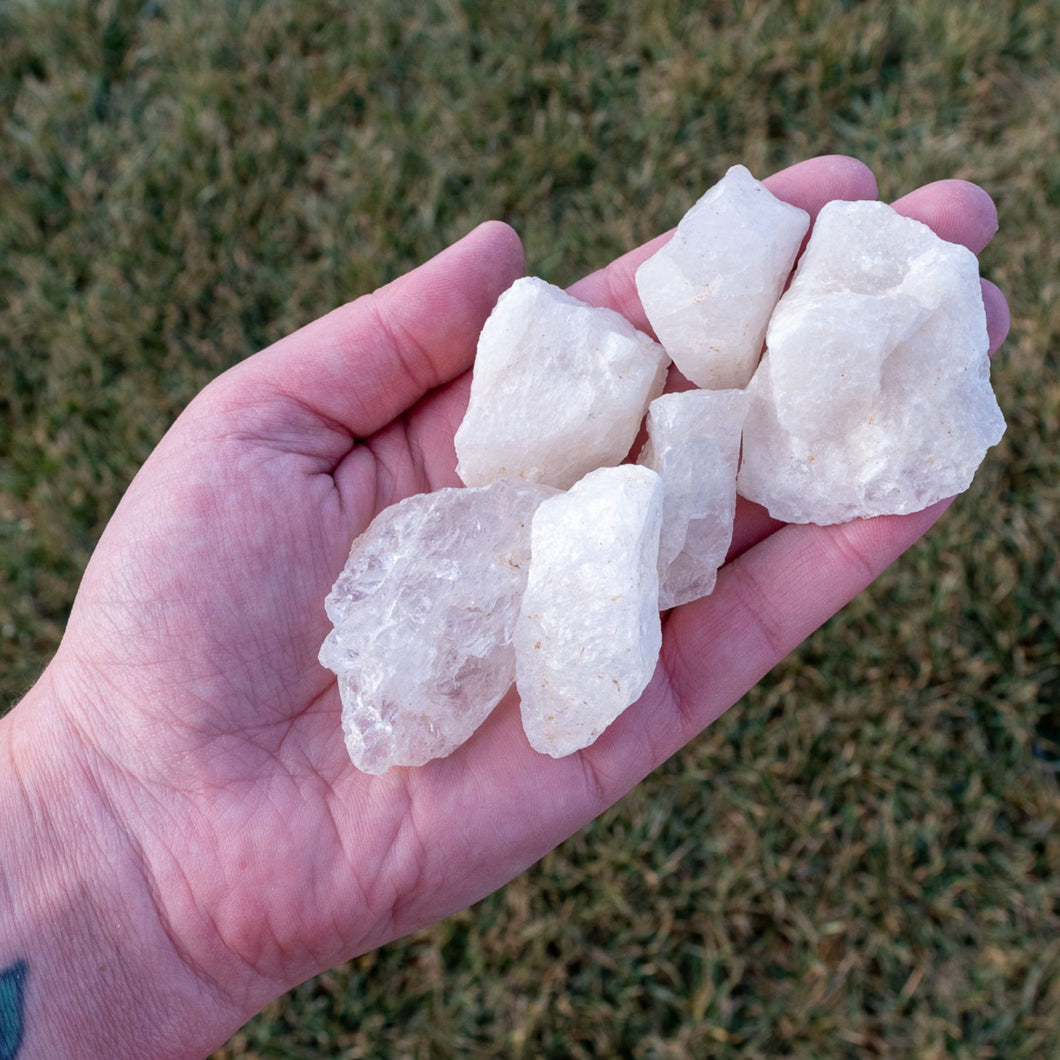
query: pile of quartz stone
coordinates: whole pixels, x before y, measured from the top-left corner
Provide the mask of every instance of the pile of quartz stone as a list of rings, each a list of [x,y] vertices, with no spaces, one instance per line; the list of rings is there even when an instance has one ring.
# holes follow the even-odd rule
[[[338,675],[346,744],[355,766],[371,774],[447,755],[467,739],[516,683],[526,736],[534,749],[558,758],[590,745],[648,687],[662,646],[660,612],[710,594],[731,542],[737,490],[781,520],[825,524],[863,516],[916,511],[964,489],[1005,426],[989,383],[985,316],[975,256],[877,202],[835,202],[823,207],[792,277],[791,271],[810,225],[807,213],[777,200],[742,167],[734,167],[683,218],[671,240],[636,271],[637,290],[658,343],[611,310],[587,305],[538,278],[523,278],[502,295],[480,335],[467,413],[455,437],[458,474],[467,487],[414,496],[382,512],[357,540],[325,606],[334,627],[321,649],[320,661]],[[663,392],[671,362],[693,388]]]

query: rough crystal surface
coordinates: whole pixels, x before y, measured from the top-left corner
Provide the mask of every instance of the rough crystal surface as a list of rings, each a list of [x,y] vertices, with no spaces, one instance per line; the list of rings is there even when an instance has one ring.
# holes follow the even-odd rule
[[[467,485],[481,485],[506,475],[566,488],[592,469],[622,461],[632,445],[650,400],[661,392],[669,361],[660,345],[636,329],[618,313],[583,303],[542,280],[529,276],[518,281],[502,295],[480,335],[467,413],[455,437],[459,476]]]
[[[514,635],[517,657],[516,683],[522,700],[522,719],[529,741],[536,750],[559,758],[591,744],[625,708],[638,698],[653,674],[661,645],[657,561],[662,512],[662,484],[657,474],[644,466],[624,465],[591,472],[568,491],[543,502],[533,518],[530,574]]]
[[[637,269],[636,284],[644,310],[657,336],[681,372],[699,387],[724,389],[746,387],[759,360],[768,321],[785,284],[810,222],[807,212],[777,199],[742,166],[734,166],[683,217],[670,241]]]
[[[501,480],[479,489],[449,489],[413,496],[383,511],[357,540],[324,606],[334,626],[320,650],[320,662],[337,674],[343,704],[342,725],[351,759],[363,772],[377,774],[395,765],[414,766],[451,753],[475,731],[513,682],[515,666],[512,634],[529,565],[530,518],[539,503],[557,491],[535,484]]]
[[[647,419],[648,440],[638,461],[659,473],[664,489],[663,513],[658,565],[660,584],[659,607],[665,610],[711,594],[731,542],[736,500],[736,481],[742,426],[750,401],[746,390],[724,390],[694,390],[663,395],[650,404]]]
[[[775,518],[796,522],[835,523],[861,516],[917,511],[967,488],[987,449],[1000,439],[1005,425],[989,381],[988,339],[976,258],[968,249],[942,240],[923,224],[901,216],[881,202],[831,202],[823,208],[791,284],[770,320],[765,357],[751,384],[751,407],[744,427],[743,460],[737,484],[741,494],[766,506]]]

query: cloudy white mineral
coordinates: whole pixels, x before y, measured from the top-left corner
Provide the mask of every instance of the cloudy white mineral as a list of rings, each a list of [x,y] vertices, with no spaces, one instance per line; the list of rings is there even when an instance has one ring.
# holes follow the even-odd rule
[[[480,338],[467,414],[455,437],[459,473],[470,488],[415,496],[383,512],[357,541],[325,607],[335,627],[321,648],[320,661],[338,674],[347,747],[355,766],[370,774],[447,755],[469,737],[516,680],[528,740],[537,750],[559,758],[589,745],[646,689],[661,646],[660,611],[709,594],[730,544],[737,489],[784,521],[834,523],[860,516],[912,512],[962,490],[1005,427],[989,382],[985,317],[975,256],[877,202],[832,202],[822,209],[790,287],[777,304],[807,226],[808,215],[775,199],[741,167],[734,167],[682,220],[673,239],[637,271],[637,286],[649,319],[683,374],[705,389],[660,396],[669,360],[662,348],[616,313],[584,304],[539,279],[521,279],[501,297]],[[623,464],[650,404],[646,443],[637,464]],[[764,338],[768,349],[752,379]]]
[[[731,541],[736,501],[736,478],[742,427],[749,401],[746,390],[694,390],[663,395],[650,404],[647,419],[648,440],[638,461],[659,473],[665,491],[658,566],[660,581],[659,608],[668,609],[711,594]]]
[[[324,603],[334,627],[321,648],[319,661],[337,674],[343,706],[342,725],[352,762],[365,773],[380,773],[395,765],[415,766],[452,752],[482,723],[515,679],[515,661],[512,634],[529,564],[529,526],[536,507],[557,491],[541,485],[500,480],[479,489],[449,489],[413,496],[383,511],[353,544],[347,564]]]
[[[567,488],[593,468],[620,463],[630,450],[650,401],[661,393],[669,361],[662,348],[615,311],[585,304],[542,280],[528,276],[516,282],[500,297],[479,338],[467,413],[456,434],[457,472],[466,484],[477,486],[501,477],[516,477]]]
[[[758,362],[769,318],[781,293],[809,225],[808,213],[776,198],[742,166],[734,166],[683,217],[670,241],[636,270],[636,284],[644,310],[658,338],[680,371],[697,386],[722,389],[746,387]]]
[[[766,356],[750,387],[752,399],[744,430],[743,459],[737,485],[741,494],[766,506],[774,517],[790,522],[837,523],[861,516],[917,511],[967,488],[987,449],[1000,439],[1005,425],[989,381],[988,339],[976,257],[966,248],[944,241],[924,225],[876,202],[831,202],[822,209],[797,270],[769,325]]]
[[[514,636],[523,724],[532,747],[557,758],[591,744],[624,709],[640,696],[655,669],[661,644],[657,565],[662,509],[662,485],[657,473],[640,465],[624,465],[591,472],[569,490],[542,503],[533,517],[530,574]]]

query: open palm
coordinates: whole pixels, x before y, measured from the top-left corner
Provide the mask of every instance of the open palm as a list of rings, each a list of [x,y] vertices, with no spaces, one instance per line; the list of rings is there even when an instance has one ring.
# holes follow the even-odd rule
[[[236,367],[201,393],[158,446],[125,497],[90,563],[62,646],[49,671],[64,721],[80,734],[84,767],[129,836],[128,873],[147,880],[169,945],[203,985],[230,1006],[232,1025],[305,977],[467,905],[505,882],[597,814],[710,722],[928,528],[941,510],[832,527],[779,526],[750,504],[740,507],[733,549],[713,595],[666,617],[661,663],[644,696],[589,749],[560,761],[537,755],[524,739],[512,693],[468,744],[446,759],[373,777],[352,768],[341,739],[337,685],[315,658],[328,626],[321,604],[355,537],[383,507],[416,492],[457,484],[452,436],[464,410],[477,333],[500,292],[522,272],[519,242],[507,227],[492,223],[387,288],[342,308]],[[990,199],[971,185],[950,180],[921,189],[897,204],[950,239],[980,250],[996,226]],[[767,182],[776,194],[813,212],[830,198],[874,198],[872,174],[851,160],[828,158],[796,166]],[[645,328],[631,277],[652,246],[635,251],[572,289],[585,300],[614,307]],[[987,284],[985,298],[995,347],[1008,326],[1004,300]]]

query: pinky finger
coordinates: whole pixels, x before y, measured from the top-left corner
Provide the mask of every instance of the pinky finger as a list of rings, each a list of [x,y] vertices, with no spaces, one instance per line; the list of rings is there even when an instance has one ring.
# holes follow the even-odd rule
[[[1007,336],[1010,326],[1010,314],[1006,298],[1000,289],[989,280],[981,280],[982,294],[985,308],[989,341],[989,350],[992,356],[999,349]]]

